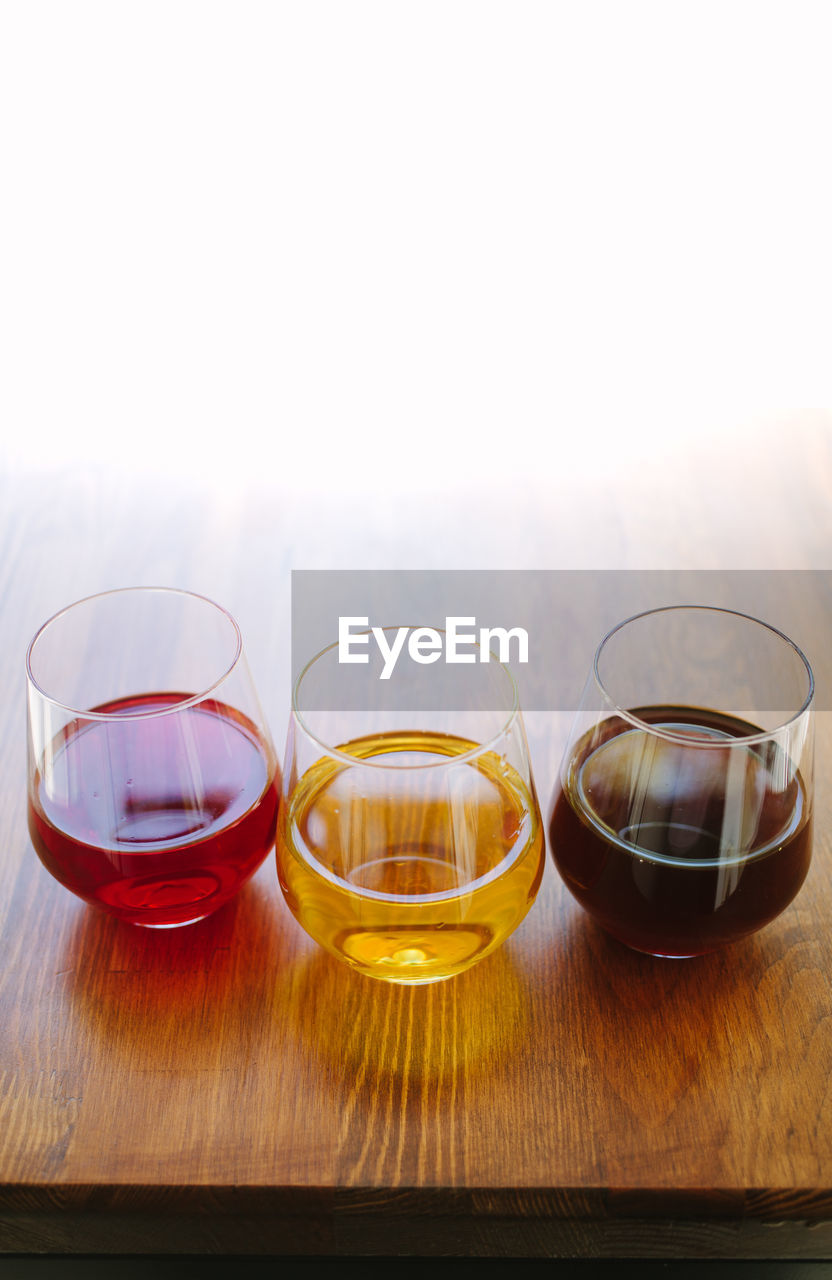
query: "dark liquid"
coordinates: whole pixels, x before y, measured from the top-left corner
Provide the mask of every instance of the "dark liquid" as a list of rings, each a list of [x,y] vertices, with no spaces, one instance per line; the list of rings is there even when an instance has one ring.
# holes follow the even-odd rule
[[[803,782],[775,743],[728,747],[730,740],[758,732],[752,725],[717,713],[692,708],[656,707],[635,710],[640,720],[686,735],[686,741],[656,738],[617,717],[603,722],[578,742],[555,794],[549,826],[550,847],[559,872],[578,902],[611,934],[633,948],[656,955],[687,956],[705,953],[754,931],[776,917],[793,899],[807,875],[812,845],[811,819]]]
[[[274,761],[248,718],[217,701],[209,700],[170,715],[146,716],[183,700],[183,694],[150,694],[106,703],[95,711],[132,715],[125,719],[71,724],[48,749],[52,754],[48,792],[40,772],[35,777],[29,800],[29,830],[36,851],[51,874],[80,897],[129,922],[162,927],[203,918],[227,901],[262,862],[274,841],[278,799]]]

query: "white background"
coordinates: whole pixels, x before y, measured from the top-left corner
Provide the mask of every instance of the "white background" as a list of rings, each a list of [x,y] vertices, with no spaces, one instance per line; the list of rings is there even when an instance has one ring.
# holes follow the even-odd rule
[[[659,459],[694,442],[761,439],[781,411],[828,404],[832,355],[832,77],[828,71],[832,10],[828,3],[646,0],[338,2],[0,0],[0,460],[8,471],[109,468],[275,493],[448,492],[484,485],[541,484],[549,474],[615,467],[637,453]]]

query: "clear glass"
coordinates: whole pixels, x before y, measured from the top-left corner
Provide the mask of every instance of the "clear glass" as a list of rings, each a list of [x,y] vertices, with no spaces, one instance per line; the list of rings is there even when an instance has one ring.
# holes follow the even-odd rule
[[[758,930],[780,914],[794,898],[808,873],[812,847],[813,781],[813,675],[806,657],[789,638],[760,620],[728,610],[699,606],[674,606],[637,615],[614,628],[601,642],[574,721],[548,815],[550,849],[557,869],[575,898],[607,932],[634,949],[658,956],[689,957],[708,952]]]
[[[287,904],[304,929],[335,956],[366,975],[401,984],[423,984],[449,978],[481,960],[501,944],[524,918],[538,891],[544,863],[545,843],[514,679],[496,659],[453,668],[443,662],[400,661],[394,682],[382,683],[373,667],[344,667],[335,644],[315,657],[296,682],[283,769],[283,791],[277,841],[278,875]],[[349,685],[357,694],[345,709],[340,693]],[[389,641],[396,628],[383,628]]]
[[[280,782],[275,754],[243,652],[238,625],[222,607],[200,596],[174,589],[141,587],[112,591],[81,600],[52,617],[36,634],[27,651],[28,715],[28,812],[31,840],[47,871],[80,898],[132,924],[161,928],[188,924],[207,916],[229,900],[260,865],[273,844]]]

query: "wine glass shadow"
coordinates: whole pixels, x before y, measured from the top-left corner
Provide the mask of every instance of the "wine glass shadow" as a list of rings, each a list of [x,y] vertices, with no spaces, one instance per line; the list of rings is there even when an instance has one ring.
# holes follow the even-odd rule
[[[566,1018],[576,1034],[576,1052],[587,1067],[587,1092],[595,1085],[599,1098],[611,1092],[638,1125],[660,1128],[687,1097],[702,1092],[728,1106],[732,1084],[766,1037],[755,995],[784,952],[773,931],[758,933],[712,953],[689,959],[662,959],[634,951],[607,934],[575,903],[564,911],[564,930],[560,945],[567,960]],[[790,928],[784,915],[782,930]]]
[[[61,960],[65,981],[65,997],[92,1042],[129,1069],[217,1068],[224,1058],[240,1063],[252,1055],[276,1013],[275,975],[290,964],[291,941],[275,918],[281,909],[275,892],[255,877],[228,903],[206,919],[180,929],[153,930],[127,925],[92,908],[78,913]]]
[[[385,1078],[411,1084],[446,1081],[459,1076],[498,1071],[523,1051],[528,1025],[528,987],[505,945],[484,960],[447,980],[423,985],[397,984],[366,977],[320,948],[295,961],[294,981],[299,997],[288,1006],[287,1033],[330,1074],[353,1080]]]

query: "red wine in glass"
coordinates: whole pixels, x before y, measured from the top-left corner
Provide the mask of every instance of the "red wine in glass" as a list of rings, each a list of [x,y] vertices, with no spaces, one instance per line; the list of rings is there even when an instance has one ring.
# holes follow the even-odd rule
[[[277,772],[272,751],[248,716],[211,697],[191,703],[183,693],[147,693],[118,699],[93,708],[96,718],[72,720],[48,745],[48,770],[37,769],[29,785],[29,831],[36,851],[49,872],[75,894],[127,922],[168,928],[201,919],[228,901],[260,865],[274,842],[278,802]]]
[[[574,897],[609,933],[636,950],[669,957],[700,955],[757,930],[781,913],[799,891],[810,865],[813,827],[805,783],[775,742],[741,741],[762,731],[736,717],[689,707],[647,707],[631,714],[660,732],[652,735],[615,715],[583,736],[571,751],[554,796],[549,825],[550,845],[556,866]]]

